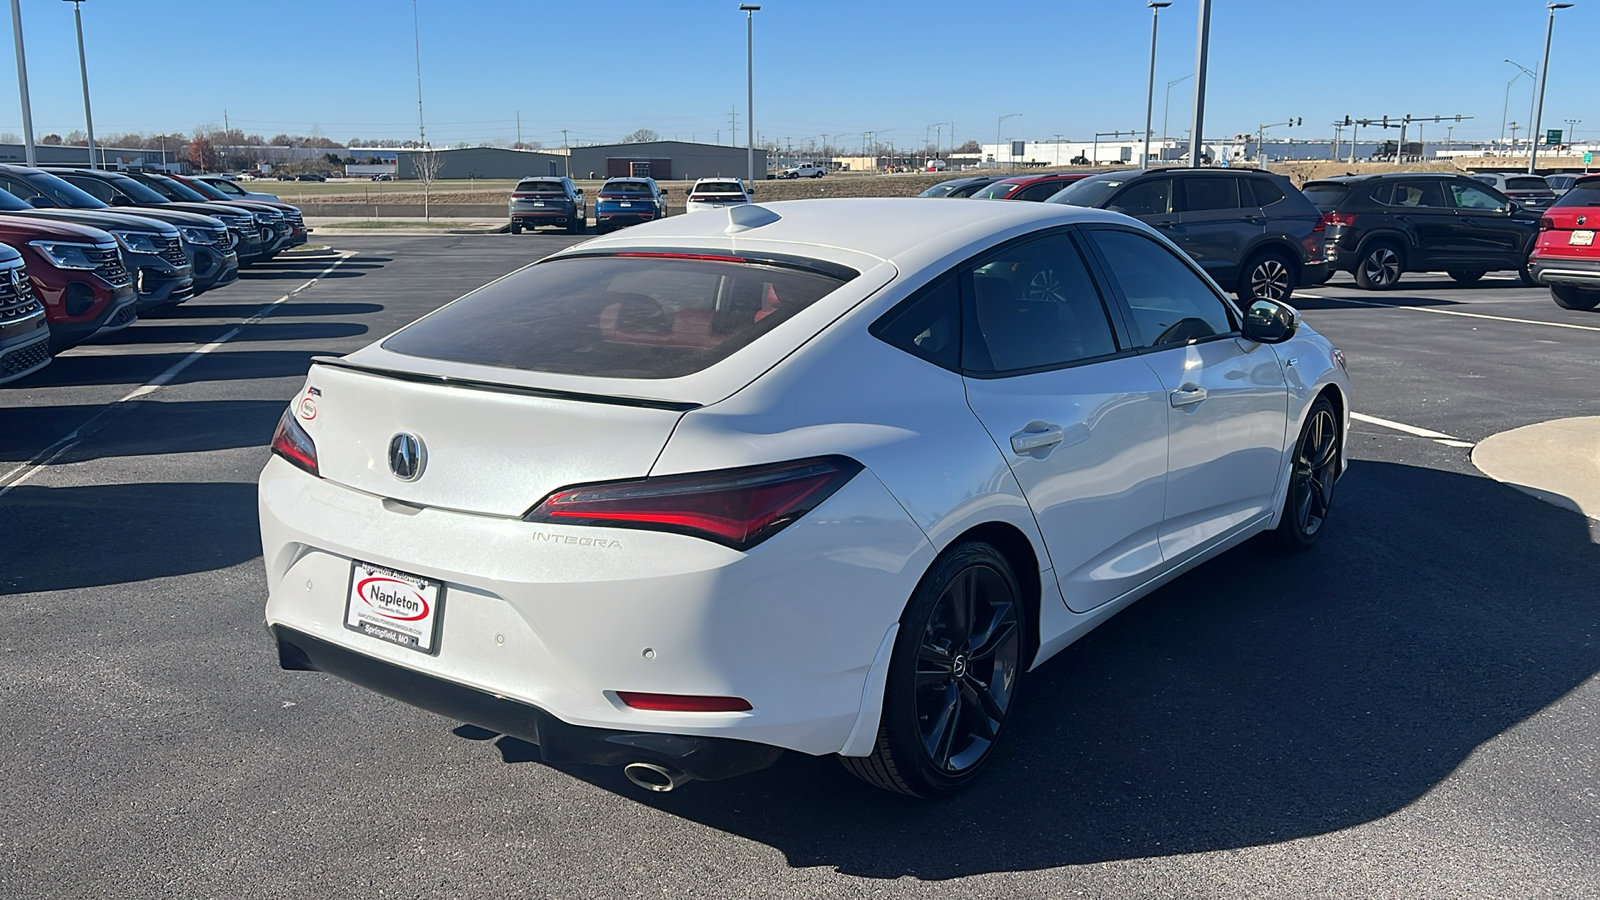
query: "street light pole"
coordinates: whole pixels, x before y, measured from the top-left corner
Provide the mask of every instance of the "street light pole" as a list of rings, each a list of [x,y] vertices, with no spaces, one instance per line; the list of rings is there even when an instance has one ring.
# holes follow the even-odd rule
[[[747,12],[747,182],[754,183],[754,146],[755,142],[753,120],[753,13],[762,9],[759,5],[741,4],[738,9]]]
[[[36,166],[36,157],[31,109],[26,69],[20,5],[20,0],[11,0],[11,6],[20,98],[24,135],[26,164],[31,167]]]
[[[1148,169],[1153,103],[1153,90],[1156,66],[1157,35],[1160,10],[1171,5],[1171,0],[1149,0],[1146,6],[1152,10],[1152,25],[1149,76],[1147,85],[1147,104],[1143,154],[1141,158],[1141,169]]]
[[[1197,30],[1197,41],[1194,101],[1190,140],[1190,167],[1200,167],[1203,142],[1204,112],[1209,41],[1209,29],[1211,9],[1211,0],[1199,0],[1199,18]]]
[[[1170,93],[1172,88],[1178,84],[1193,77],[1193,73],[1189,73],[1177,79],[1172,80],[1167,83],[1164,105],[1163,130],[1163,137],[1164,141],[1171,136],[1168,128],[1168,115],[1170,107]]]
[[[1000,147],[1002,140],[1002,123],[1009,118],[1019,116],[1023,114],[1006,114],[998,118],[997,123],[997,135],[996,158],[995,158],[997,169],[999,166],[999,157]],[[1015,161],[1013,157],[1012,162],[1014,167]]]
[[[413,0],[414,36],[414,44],[416,64],[419,122],[419,146],[425,150],[427,146],[425,135],[425,123],[423,109],[422,75],[420,63],[420,31],[417,0]]]
[[[1532,129],[1530,133],[1530,156],[1528,170],[1528,174],[1536,174],[1537,145],[1542,123],[1542,108],[1548,73],[1548,64],[1553,32],[1554,14],[1557,10],[1571,8],[1574,4],[1570,2],[1549,2],[1545,5],[1548,11],[1546,36],[1537,87],[1535,106],[1532,116]]]
[[[90,169],[98,168],[95,162],[95,146],[86,63],[81,16],[81,0],[65,0],[73,4],[80,61],[80,71],[85,111],[89,164]]]
[[[1508,62],[1519,69],[1516,76],[1506,83],[1506,101],[1501,106],[1501,144],[1506,143],[1506,116],[1510,111],[1510,86],[1514,85],[1525,75],[1531,78],[1538,78],[1529,67],[1523,66],[1522,62],[1516,62],[1511,59],[1501,59],[1501,62]]]

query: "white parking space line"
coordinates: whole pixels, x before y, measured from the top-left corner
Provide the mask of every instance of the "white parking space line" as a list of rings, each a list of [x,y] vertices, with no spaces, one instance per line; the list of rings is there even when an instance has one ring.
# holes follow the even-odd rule
[[[1469,448],[1475,446],[1472,442],[1463,441],[1447,434],[1366,414],[1352,412],[1350,415],[1353,420],[1432,440],[1442,445],[1461,448]]]
[[[0,476],[0,497],[26,482],[69,450],[98,430],[106,416],[120,404],[148,396],[172,381],[177,375],[204,356],[214,351],[238,335],[244,327],[259,322],[273,313],[276,309],[332,272],[356,253],[348,250],[330,265],[307,281],[266,305],[219,338],[199,348],[174,364],[151,380],[111,403],[89,420],[42,450],[32,458]]]
[[[1500,321],[1521,324],[1600,332],[1600,326],[1595,326],[1543,321],[1427,307],[1407,306],[1308,293],[1296,292],[1295,296],[1299,296],[1355,305],[1465,317]]]

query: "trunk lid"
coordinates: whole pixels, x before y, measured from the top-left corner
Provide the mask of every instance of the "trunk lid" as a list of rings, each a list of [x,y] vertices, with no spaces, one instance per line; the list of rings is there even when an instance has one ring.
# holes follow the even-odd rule
[[[411,373],[384,373],[334,361],[318,361],[294,407],[300,423],[314,440],[321,477],[357,490],[410,503],[498,516],[520,516],[556,488],[576,483],[646,476],[684,411],[682,407],[623,405],[599,397],[592,401],[510,387],[423,379]],[[390,442],[401,432],[415,436],[424,450],[419,476],[409,482],[394,475],[389,462]]]

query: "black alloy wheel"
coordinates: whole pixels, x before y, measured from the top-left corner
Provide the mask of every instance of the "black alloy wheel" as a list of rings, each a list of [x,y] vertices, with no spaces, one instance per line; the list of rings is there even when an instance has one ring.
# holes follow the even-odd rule
[[[1303,426],[1293,455],[1289,484],[1280,523],[1275,532],[1281,546],[1293,550],[1304,549],[1312,545],[1322,531],[1331,508],[1335,484],[1340,475],[1341,447],[1339,421],[1332,404],[1323,396],[1314,402]]]
[[[1486,273],[1485,270],[1476,270],[1452,269],[1447,273],[1451,279],[1460,284],[1466,285],[1473,284],[1481,280]]]
[[[1014,701],[1024,661],[1024,613],[1017,581],[1006,558],[990,545],[970,541],[949,549],[923,579],[903,616],[890,667],[876,747],[869,757],[840,757],[846,768],[862,780],[884,789],[922,798],[946,797],[967,787],[988,761]]]
[[[1244,278],[1238,293],[1241,300],[1247,303],[1257,299],[1265,299],[1286,303],[1292,295],[1295,285],[1294,270],[1287,260],[1276,254],[1265,254],[1252,259],[1245,269]]]
[[[1398,282],[1403,270],[1403,264],[1399,252],[1390,244],[1380,243],[1372,246],[1365,251],[1357,265],[1355,275],[1358,286],[1368,290],[1384,290],[1394,287]]]

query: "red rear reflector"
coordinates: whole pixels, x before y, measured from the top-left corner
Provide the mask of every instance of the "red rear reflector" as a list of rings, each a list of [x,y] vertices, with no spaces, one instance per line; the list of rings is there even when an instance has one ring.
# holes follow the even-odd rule
[[[308,434],[295,418],[294,413],[295,408],[292,404],[281,417],[271,441],[271,451],[297,467],[315,476],[319,475],[315,445]]]
[[[629,707],[642,710],[678,712],[739,712],[752,710],[751,704],[742,698],[717,696],[685,695],[616,691],[617,696]]]
[[[768,465],[566,488],[553,492],[524,517],[527,521],[664,531],[710,540],[743,551],[756,546],[817,507],[861,470],[861,464],[844,457],[832,456]]]

